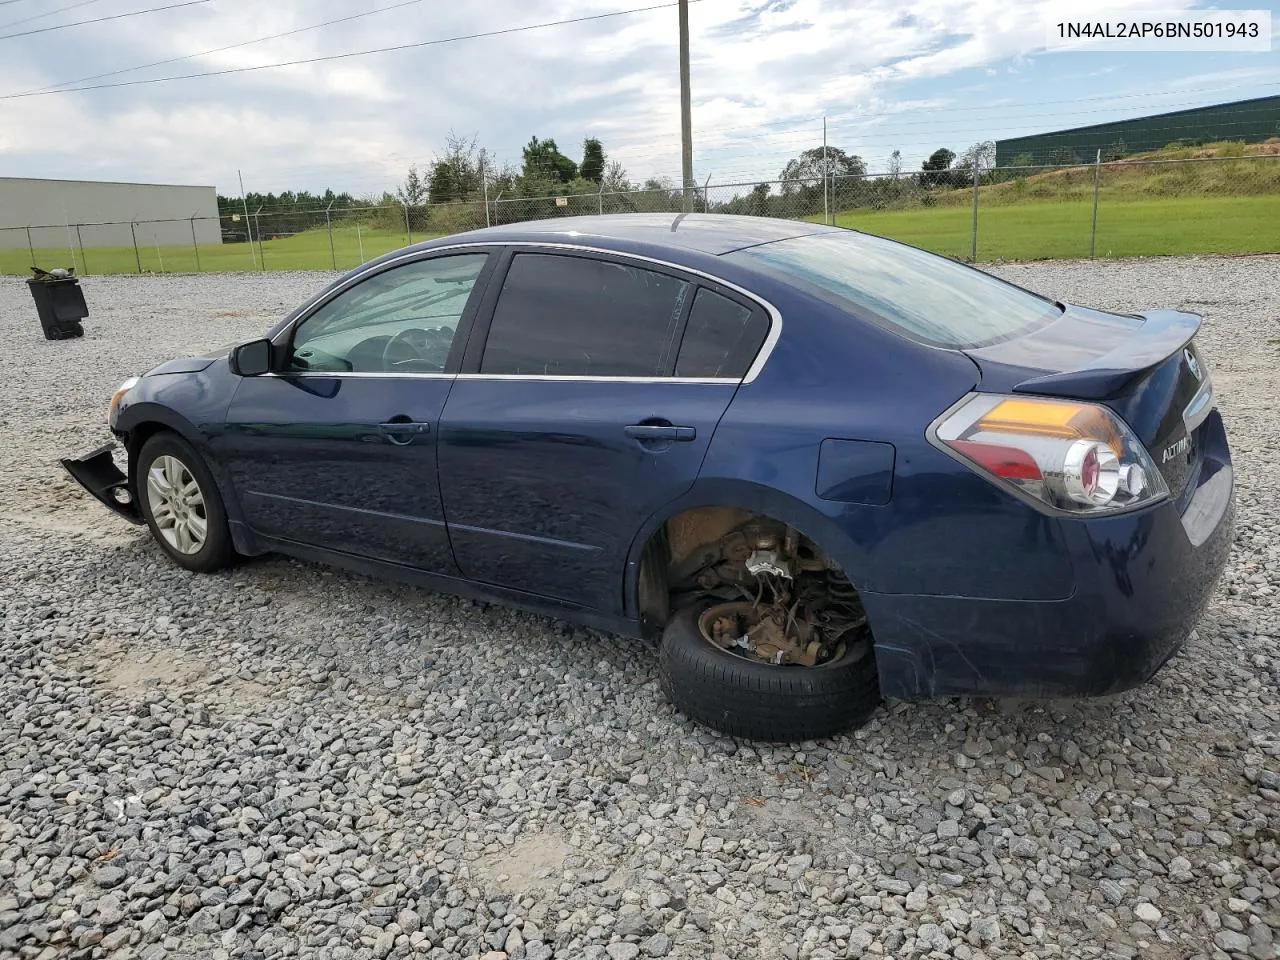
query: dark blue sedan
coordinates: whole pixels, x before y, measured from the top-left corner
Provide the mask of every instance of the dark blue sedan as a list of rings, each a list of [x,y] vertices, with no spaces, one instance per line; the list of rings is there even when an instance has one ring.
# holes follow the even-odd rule
[[[1179,648],[1214,590],[1231,541],[1233,469],[1208,370],[1193,341],[1201,319],[1165,309],[1126,316],[1057,303],[966,266],[885,239],[807,223],[719,216],[633,215],[524,223],[444,238],[398,251],[342,277],[278,323],[265,338],[205,357],[175,360],[125,382],[110,403],[109,426],[128,452],[127,473],[115,466],[110,445],[64,465],[93,495],[126,518],[145,525],[175,563],[202,573],[268,550],[519,606],[627,635],[661,636],[660,675],[666,693],[691,718],[731,734],[773,741],[819,737],[865,720],[883,697],[1097,695],[1143,683]]]

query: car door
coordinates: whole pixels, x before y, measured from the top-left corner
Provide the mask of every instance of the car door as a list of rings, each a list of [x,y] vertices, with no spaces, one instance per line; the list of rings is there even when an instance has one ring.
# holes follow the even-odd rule
[[[392,264],[340,291],[300,320],[288,335],[279,371],[242,380],[232,401],[219,451],[231,474],[248,526],[262,536],[455,575],[437,480],[436,435],[438,421],[462,354],[463,339],[495,258],[487,251],[470,249]]]
[[[512,256],[487,324],[479,320],[467,361],[444,408],[439,439],[440,478],[449,533],[460,570],[469,578],[616,614],[622,610],[622,582],[627,553],[644,519],[693,485],[714,431],[769,328],[768,315],[757,305],[700,287],[697,278],[641,260],[579,252],[525,250]],[[726,304],[736,313],[737,330],[717,361],[677,354],[687,327],[694,341],[716,307]]]

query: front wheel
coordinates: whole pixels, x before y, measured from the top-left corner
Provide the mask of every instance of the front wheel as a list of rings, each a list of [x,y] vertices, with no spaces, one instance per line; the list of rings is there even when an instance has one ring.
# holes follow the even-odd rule
[[[162,432],[154,435],[143,444],[136,461],[136,482],[139,503],[152,536],[168,556],[182,567],[197,572],[212,572],[228,565],[234,556],[225,510],[214,480],[198,453],[184,440],[174,433]]]
[[[881,700],[869,631],[863,626],[835,657],[816,666],[764,663],[729,652],[705,637],[700,622],[706,604],[690,606],[674,614],[664,630],[658,667],[662,688],[677,709],[695,721],[731,736],[769,742],[795,742],[826,737],[866,722]]]

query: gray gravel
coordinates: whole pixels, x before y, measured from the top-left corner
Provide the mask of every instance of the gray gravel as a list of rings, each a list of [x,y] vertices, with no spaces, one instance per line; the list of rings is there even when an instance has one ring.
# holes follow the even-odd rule
[[[104,403],[119,379],[175,355],[251,336],[327,278],[318,274],[86,279],[92,312],[83,341],[42,341],[24,285],[0,280],[0,431],[0,957],[366,957],[607,958],[1061,957],[1272,958],[1280,931],[1280,603],[1280,258],[1006,265],[1001,273],[1054,296],[1106,307],[1183,306],[1208,315],[1201,342],[1214,371],[1240,474],[1238,540],[1225,580],[1191,643],[1149,686],[1098,702],[889,704],[853,736],[788,748],[739,744],[695,728],[674,713],[657,690],[652,647],[529,616],[270,557],[213,577],[192,576],[165,562],[144,534],[109,516],[62,475],[55,458],[104,442]]]

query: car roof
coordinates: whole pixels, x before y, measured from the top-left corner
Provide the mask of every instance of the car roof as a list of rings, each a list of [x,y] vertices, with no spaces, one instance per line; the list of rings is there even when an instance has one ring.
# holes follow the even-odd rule
[[[686,251],[715,255],[775,241],[819,233],[840,232],[838,228],[813,223],[751,216],[657,213],[638,213],[554,218],[485,228],[421,244],[424,249],[464,240],[468,242],[487,241],[507,243],[577,243],[605,249],[635,250],[638,244],[653,250]]]

